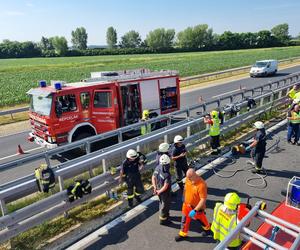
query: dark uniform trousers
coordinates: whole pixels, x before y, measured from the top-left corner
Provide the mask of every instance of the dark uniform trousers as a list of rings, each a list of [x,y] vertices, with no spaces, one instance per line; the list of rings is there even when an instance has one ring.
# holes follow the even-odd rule
[[[184,188],[183,179],[186,174],[186,173],[188,169],[188,165],[186,159],[185,160],[179,163],[179,165],[177,162],[175,166],[176,170],[176,181],[182,191]]]
[[[127,193],[127,195],[129,207],[133,205],[133,199],[135,197],[139,203],[140,201],[140,196],[144,191],[144,187],[142,182],[140,173],[131,174],[133,173],[126,175]]]
[[[160,207],[160,215],[159,217],[161,221],[167,220],[169,217],[169,213],[171,201],[171,188],[168,189],[168,190],[164,192],[159,195]]]
[[[210,140],[211,148],[215,151],[217,151],[220,146],[220,135],[216,135],[218,136],[211,136]]]

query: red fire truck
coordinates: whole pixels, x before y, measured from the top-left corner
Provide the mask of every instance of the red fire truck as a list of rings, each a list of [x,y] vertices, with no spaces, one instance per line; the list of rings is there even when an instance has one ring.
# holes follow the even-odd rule
[[[144,69],[139,70],[134,70],[110,72],[95,72],[91,73],[91,78],[78,82],[65,84],[64,82],[51,81],[51,86],[47,86],[46,81],[40,81],[40,87],[32,89],[27,92],[30,97],[30,109],[29,114],[32,131],[29,136],[29,141],[34,141],[38,144],[49,148],[53,148],[62,144],[79,140],[84,138],[138,122],[141,118],[143,110],[150,110],[152,115],[157,115],[169,113],[180,109],[180,100],[179,77],[176,71],[151,71]]]

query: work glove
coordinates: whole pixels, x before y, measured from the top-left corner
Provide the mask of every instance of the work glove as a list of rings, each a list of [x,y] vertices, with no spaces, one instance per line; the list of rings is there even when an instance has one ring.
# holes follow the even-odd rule
[[[195,219],[196,211],[197,210],[191,210],[189,213],[189,217],[193,219]]]

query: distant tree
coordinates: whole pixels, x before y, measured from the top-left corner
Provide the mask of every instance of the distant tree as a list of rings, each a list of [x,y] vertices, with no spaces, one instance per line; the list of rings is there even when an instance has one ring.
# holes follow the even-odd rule
[[[296,39],[300,40],[300,32],[297,37],[296,35]]]
[[[240,33],[233,33],[230,31],[225,31],[224,33],[220,35],[218,42],[218,46],[222,49],[229,49],[227,50],[237,49],[241,48],[242,44],[241,37],[239,34]]]
[[[42,36],[41,40],[38,45],[42,51],[43,52],[49,51],[54,49],[53,45],[48,38]]]
[[[109,27],[107,30],[106,34],[106,38],[107,44],[109,48],[113,48],[116,47],[117,41],[117,34],[116,29],[112,28],[114,27]]]
[[[240,33],[241,48],[247,49],[248,48],[255,48],[257,45],[257,33],[254,33],[248,32],[246,33]]]
[[[136,31],[132,30],[124,34],[121,38],[121,40],[119,46],[122,48],[135,48],[140,47],[141,43],[141,39],[140,34]]]
[[[72,43],[74,48],[82,50],[85,50],[87,47],[87,43],[88,35],[85,28],[83,27],[79,27],[81,28],[76,28],[76,30],[71,32],[72,37],[71,40]]]
[[[189,27],[182,31],[177,34],[177,45],[182,48],[188,48],[195,49],[207,47],[211,47],[213,43],[213,30],[208,28],[208,24],[201,24],[193,27]]]
[[[49,39],[54,48],[56,54],[60,56],[65,56],[68,50],[68,46],[66,38],[64,37],[55,36],[50,38]]]
[[[262,48],[271,47],[276,45],[277,43],[276,38],[273,36],[272,35],[270,31],[266,30],[262,30],[257,33],[257,47]]]
[[[280,24],[272,28],[271,31],[274,36],[282,45],[287,45],[291,39],[289,35],[289,25],[286,23],[282,24]]]
[[[149,32],[146,38],[146,45],[153,49],[158,50],[168,49],[172,47],[175,35],[175,30],[173,29],[169,29],[167,30],[163,28],[159,28],[161,29],[156,29],[152,31]]]

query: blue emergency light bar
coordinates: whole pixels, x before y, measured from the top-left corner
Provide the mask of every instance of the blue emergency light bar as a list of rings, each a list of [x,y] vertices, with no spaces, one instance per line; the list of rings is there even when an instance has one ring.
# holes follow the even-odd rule
[[[62,84],[60,82],[56,82],[54,85],[55,89],[57,90],[61,90],[62,88]]]
[[[47,87],[47,84],[45,80],[41,80],[40,82],[39,80],[39,84],[41,88]]]
[[[293,185],[291,191],[291,198],[292,202],[296,203],[296,205],[300,205],[300,180],[297,180],[293,182],[292,185]]]

